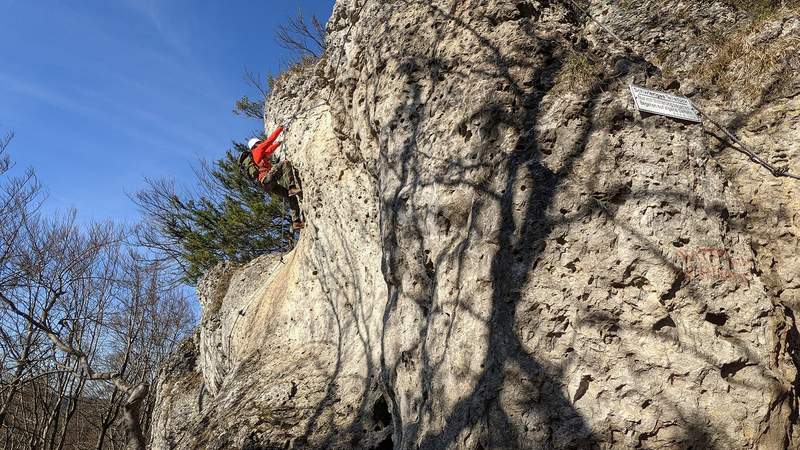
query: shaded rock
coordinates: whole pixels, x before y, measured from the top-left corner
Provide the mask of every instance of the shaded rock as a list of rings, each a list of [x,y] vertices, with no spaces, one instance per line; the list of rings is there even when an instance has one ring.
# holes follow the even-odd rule
[[[198,291],[204,307],[195,369],[167,368],[159,386],[159,409],[154,448],[543,448],[797,448],[798,344],[798,235],[800,224],[800,184],[772,177],[701,126],[635,113],[626,90],[630,82],[661,89],[665,79],[659,66],[701,67],[711,49],[696,33],[735,26],[740,18],[733,9],[717,1],[698,9],[694,2],[588,2],[597,19],[614,27],[643,57],[618,64],[620,51],[598,27],[562,2],[478,0],[463,2],[338,2],[329,25],[329,50],[316,67],[299,68],[281,80],[268,103],[267,129],[297,114],[284,143],[304,182],[306,227],[296,248],[286,256],[263,256],[244,267],[222,266],[206,276]],[[800,97],[783,97],[769,104],[725,103],[687,70],[675,70],[675,88],[691,85],[701,103],[766,156],[800,171]],[[168,410],[186,406],[201,388],[179,388],[201,372],[208,394],[202,408],[183,423],[170,423]],[[577,41],[586,57],[573,60]],[[659,59],[665,48],[676,52]]]

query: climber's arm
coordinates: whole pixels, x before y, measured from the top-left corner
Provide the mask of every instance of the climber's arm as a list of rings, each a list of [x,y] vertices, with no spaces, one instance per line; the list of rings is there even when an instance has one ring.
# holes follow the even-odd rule
[[[253,160],[258,167],[263,167],[266,162],[268,162],[273,153],[281,146],[281,142],[277,142],[270,145],[266,142],[259,145],[253,149]]]
[[[259,166],[263,166],[262,161],[268,160],[274,151],[280,146],[280,142],[275,142],[279,136],[285,129],[280,125],[269,137],[254,148],[252,152],[254,162]]]
[[[276,142],[267,148],[264,153],[264,157],[266,158],[270,158],[277,149],[281,146],[282,142]]]
[[[284,130],[284,126],[279,126],[279,127],[275,129],[265,142],[269,145],[272,145],[274,142]]]

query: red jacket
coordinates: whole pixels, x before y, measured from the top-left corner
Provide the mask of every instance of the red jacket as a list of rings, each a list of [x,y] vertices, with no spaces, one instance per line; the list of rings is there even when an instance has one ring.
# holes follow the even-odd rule
[[[279,136],[285,129],[280,125],[268,138],[257,145],[252,150],[252,154],[253,160],[259,169],[258,181],[263,181],[264,178],[270,170],[272,166],[270,160],[271,155],[274,153],[281,144],[281,142],[275,142]]]

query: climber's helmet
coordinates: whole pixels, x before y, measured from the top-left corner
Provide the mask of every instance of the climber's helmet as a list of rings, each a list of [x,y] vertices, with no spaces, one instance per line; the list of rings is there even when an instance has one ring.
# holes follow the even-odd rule
[[[251,150],[261,141],[257,138],[253,138],[249,140],[248,144],[248,148]]]

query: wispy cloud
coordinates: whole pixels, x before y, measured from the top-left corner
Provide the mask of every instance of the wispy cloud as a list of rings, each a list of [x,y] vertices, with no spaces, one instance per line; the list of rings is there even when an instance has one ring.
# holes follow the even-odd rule
[[[42,103],[57,107],[69,111],[87,115],[92,115],[93,111],[82,103],[62,94],[25,80],[18,79],[6,73],[0,72],[0,90],[4,90],[12,94],[33,99]]]
[[[182,21],[169,21],[163,8],[163,2],[155,0],[125,0],[125,4],[128,8],[145,17],[152,27],[158,34],[163,42],[178,55],[185,58],[191,57],[191,52],[184,35],[175,26]]]
[[[170,149],[175,154],[188,158],[195,158],[198,149],[208,145],[213,139],[199,130],[184,129],[155,112],[104,99],[96,95],[71,96],[51,88],[25,80],[21,80],[6,73],[0,72],[0,90],[18,96],[69,112],[79,114],[101,123],[108,128],[149,146],[162,149]],[[143,126],[131,126],[138,122]]]
[[[163,48],[155,48],[148,46],[136,45],[134,49],[144,57],[159,62],[158,66],[165,72],[173,73],[173,80],[187,80],[178,87],[184,90],[191,90],[192,94],[219,103],[225,103],[225,108],[229,107],[229,99],[224,99],[218,92],[219,80],[215,79],[211,70],[202,63],[204,55],[196,55],[191,46],[190,32],[187,27],[188,19],[192,12],[188,5],[182,5],[178,15],[171,11],[167,7],[176,7],[177,2],[166,2],[158,0],[124,0],[123,5],[129,10],[143,18],[149,26],[156,34],[160,42],[164,44]]]

